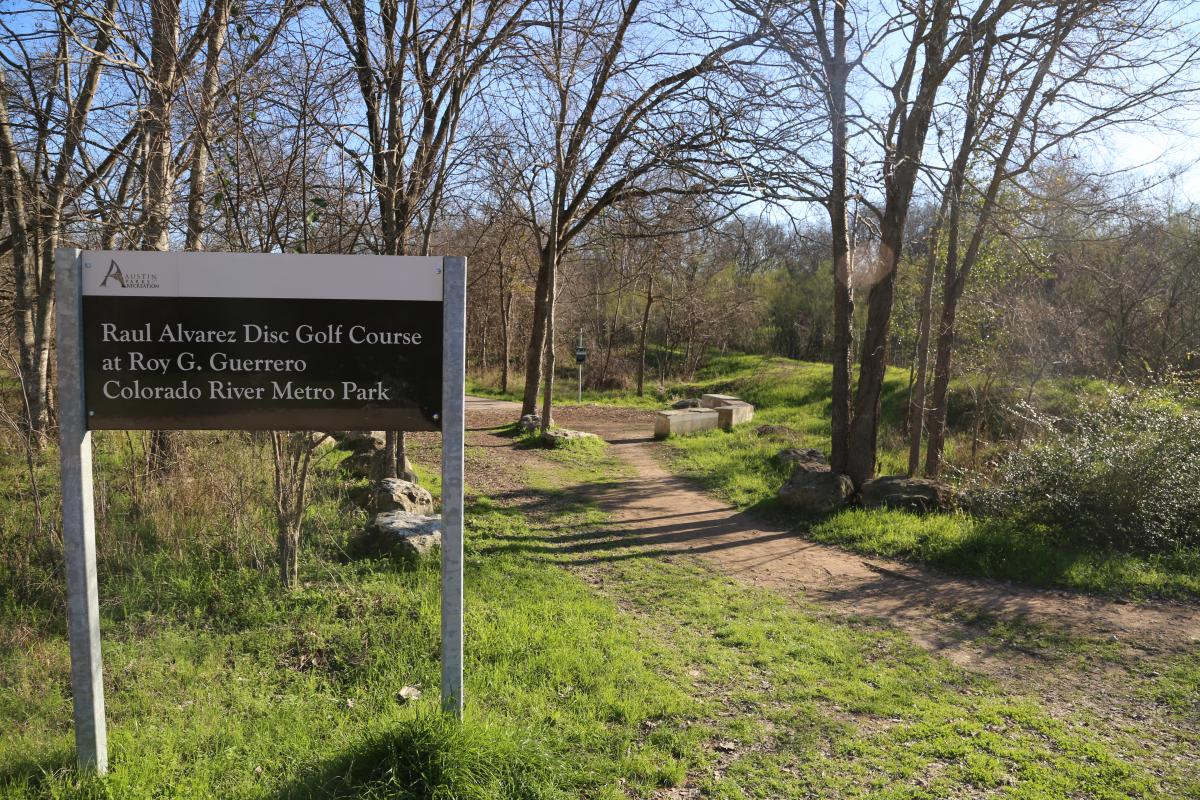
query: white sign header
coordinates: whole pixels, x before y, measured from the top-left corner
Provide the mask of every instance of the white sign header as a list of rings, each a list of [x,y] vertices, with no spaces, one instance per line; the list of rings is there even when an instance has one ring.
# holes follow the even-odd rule
[[[89,296],[102,295],[214,298],[260,298],[437,301],[443,300],[442,258],[395,256],[133,251],[83,251],[82,293]]]

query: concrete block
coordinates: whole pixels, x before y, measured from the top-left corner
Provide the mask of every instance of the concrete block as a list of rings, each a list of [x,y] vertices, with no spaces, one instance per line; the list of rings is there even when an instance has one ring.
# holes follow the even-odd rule
[[[712,409],[729,404],[732,402],[743,402],[738,398],[733,396],[718,394],[703,394],[700,400],[701,407]]]
[[[740,401],[736,401],[714,408],[718,415],[718,427],[727,431],[736,425],[749,422],[753,419],[754,406],[748,403]]]
[[[664,438],[670,435],[684,435],[714,429],[718,426],[719,416],[715,410],[709,409],[683,409],[675,410],[661,411],[657,413],[655,424],[655,438]]]

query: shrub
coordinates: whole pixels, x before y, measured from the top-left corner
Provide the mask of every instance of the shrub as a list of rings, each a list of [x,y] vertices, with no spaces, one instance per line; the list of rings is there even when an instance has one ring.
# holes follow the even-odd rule
[[[1036,445],[1006,457],[981,496],[982,509],[1027,522],[1046,525],[1061,534],[1066,545],[1137,552],[1169,552],[1180,548],[1200,546],[1200,414],[1195,409],[1196,385],[1177,384],[1149,390],[1110,392],[1104,402],[1080,412],[1069,424],[1023,409],[1046,433]]]

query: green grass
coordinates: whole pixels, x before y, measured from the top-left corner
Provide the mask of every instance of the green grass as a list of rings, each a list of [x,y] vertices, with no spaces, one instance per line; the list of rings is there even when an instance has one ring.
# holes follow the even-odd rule
[[[1200,653],[1192,652],[1172,659],[1161,672],[1154,670],[1144,677],[1149,679],[1141,686],[1140,694],[1150,701],[1165,706],[1181,717],[1190,721],[1194,724],[1200,724]]]
[[[29,622],[24,608],[8,608],[0,633],[0,797],[454,798],[648,798],[661,788],[690,782],[711,797],[938,798],[953,796],[1139,798],[1192,797],[1200,788],[1191,752],[1197,738],[1185,728],[1169,753],[1155,761],[1135,731],[1111,730],[1070,712],[1050,714],[1029,698],[914,647],[902,634],[855,619],[839,619],[727,578],[688,559],[650,558],[608,537],[604,516],[573,486],[607,486],[617,465],[606,452],[538,451],[543,463],[529,466],[541,486],[524,511],[475,496],[469,505],[466,556],[467,711],[461,727],[438,713],[438,572],[433,562],[405,568],[386,560],[351,561],[340,556],[360,521],[339,505],[346,489],[332,465],[318,471],[299,590],[285,596],[274,590],[273,574],[198,550],[149,547],[118,570],[110,561],[101,585],[112,773],[81,784],[73,773],[67,653],[61,630]],[[1194,672],[1181,671],[1167,694],[1149,700],[1173,707],[1195,693]],[[418,686],[425,695],[414,704],[396,699],[403,686]],[[602,547],[570,549],[583,540]]]
[[[692,734],[683,726],[643,738],[640,726],[649,719],[685,718],[694,701],[653,669],[660,655],[639,642],[612,604],[560,569],[523,558],[478,555],[479,541],[530,534],[523,519],[479,500],[470,508],[471,536],[467,571],[468,705],[466,726],[449,726],[437,717],[438,573],[432,563],[408,572],[385,562],[339,563],[309,558],[303,589],[283,598],[271,590],[271,576],[245,569],[201,578],[202,564],[174,578],[192,585],[186,598],[165,593],[154,610],[103,619],[112,766],[110,778],[79,788],[67,768],[71,759],[67,653],[63,641],[27,630],[33,644],[5,649],[0,665],[0,795],[7,797],[79,796],[134,797],[432,797],[475,798],[576,797],[625,783],[640,792],[680,778],[679,757]],[[395,693],[404,685],[418,685],[426,695],[415,704],[399,704]],[[124,586],[106,585],[101,592],[108,601],[123,595]],[[241,612],[228,616],[226,602],[236,602]]]
[[[690,729],[699,730],[709,748],[696,784],[708,797],[934,798],[981,795],[1020,798],[1083,797],[1186,797],[1200,789],[1196,770],[1184,754],[1196,743],[1196,734],[1185,727],[1165,759],[1184,758],[1174,767],[1162,767],[1137,730],[1115,730],[1083,713],[1047,713],[1036,696],[1025,697],[917,648],[903,634],[865,622],[835,618],[717,573],[693,560],[630,547],[601,529],[572,526],[484,545],[484,551],[554,559],[580,570],[629,613],[627,624],[667,654],[659,668],[702,700]],[[1074,644],[1050,631],[1029,631],[993,624],[992,635],[1109,658],[1112,647],[1101,643]]]
[[[1020,581],[1028,584],[1143,598],[1152,597],[1200,598],[1200,551],[1183,551],[1171,554],[1145,556],[1111,552],[1076,552],[1055,544],[1052,531],[1027,529],[1005,520],[979,519],[960,513],[923,516],[900,511],[876,510],[848,510],[814,525],[807,534],[814,540],[865,554],[925,563],[949,572]]]

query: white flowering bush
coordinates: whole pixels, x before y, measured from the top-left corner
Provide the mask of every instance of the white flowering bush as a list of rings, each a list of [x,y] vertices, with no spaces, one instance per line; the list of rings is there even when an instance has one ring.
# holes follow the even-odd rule
[[[1195,383],[1176,382],[1151,390],[1109,392],[1105,402],[1067,421],[1045,417],[1026,407],[1021,411],[1045,433],[1035,445],[1006,457],[979,498],[983,510],[1033,524],[1044,525],[1062,537],[1062,544],[1089,549],[1099,548],[1135,552],[1165,552],[1200,546],[1200,406]]]

